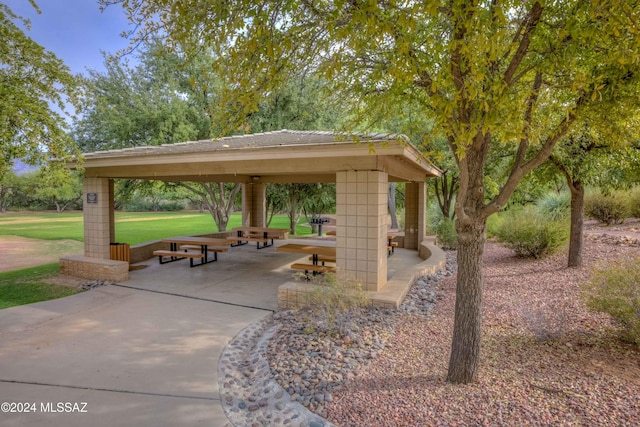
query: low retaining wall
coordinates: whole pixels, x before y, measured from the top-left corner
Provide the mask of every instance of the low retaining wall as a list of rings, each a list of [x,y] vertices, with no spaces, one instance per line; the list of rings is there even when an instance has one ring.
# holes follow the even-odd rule
[[[115,282],[120,282],[128,280],[129,262],[105,259],[93,258],[82,255],[67,256],[60,259],[60,273],[76,277],[94,280],[103,280]]]

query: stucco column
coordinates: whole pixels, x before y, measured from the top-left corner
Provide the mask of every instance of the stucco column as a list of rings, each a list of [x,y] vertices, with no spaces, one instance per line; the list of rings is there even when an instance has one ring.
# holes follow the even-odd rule
[[[255,183],[243,184],[242,191],[242,226],[266,227],[266,185],[262,183],[257,182]]]
[[[425,182],[419,182],[417,183],[406,183],[405,198],[405,227],[404,248],[418,250],[420,244],[426,235],[426,187]]]
[[[84,242],[85,256],[95,258],[110,259],[110,243],[115,241],[114,210],[114,189],[113,180],[104,178],[84,178],[83,187]]]
[[[344,171],[336,173],[336,249],[338,270],[361,281],[364,289],[368,291],[379,291],[387,282],[387,215],[388,177],[387,173],[378,171]]]

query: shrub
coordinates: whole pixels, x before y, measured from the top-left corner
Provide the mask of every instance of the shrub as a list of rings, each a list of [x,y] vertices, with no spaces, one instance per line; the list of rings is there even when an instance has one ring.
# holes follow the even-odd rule
[[[566,244],[569,237],[566,223],[561,221],[550,221],[538,214],[534,206],[529,206],[520,210],[507,212],[499,223],[495,224],[493,231],[494,235],[509,248],[515,251],[517,256],[524,257],[540,258],[548,254],[554,253]]]
[[[539,213],[549,220],[558,221],[565,219],[569,216],[571,200],[569,193],[565,192],[561,193],[553,192],[549,192],[539,199],[536,203]]]
[[[585,197],[585,206],[584,211],[587,216],[607,225],[622,223],[629,215],[629,211],[627,198],[623,192],[613,192],[606,195],[600,192],[590,192]]]
[[[362,287],[361,282],[345,275],[340,273],[327,273],[312,277],[313,290],[307,295],[306,307],[308,315],[305,330],[309,333],[319,328],[325,332],[333,335],[335,334],[348,335],[352,325],[352,311],[369,305],[369,301]],[[301,273],[298,277],[306,280],[306,276]]]
[[[443,218],[438,224],[436,228],[436,236],[440,246],[444,249],[451,250],[457,249],[457,234],[454,221],[448,218]]]
[[[613,317],[617,323],[622,326],[625,340],[626,339],[640,347],[640,258],[623,260],[619,264],[596,270],[589,281],[583,287],[587,305],[591,310],[606,313]]]
[[[636,187],[630,192],[629,209],[629,213],[631,217],[636,218],[640,218],[640,187]]]

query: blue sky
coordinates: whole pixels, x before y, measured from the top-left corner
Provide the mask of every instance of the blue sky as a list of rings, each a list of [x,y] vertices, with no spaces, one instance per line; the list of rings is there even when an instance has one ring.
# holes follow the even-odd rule
[[[28,0],[3,0],[15,13],[31,20],[31,30],[26,32],[28,36],[55,54],[67,64],[73,73],[85,73],[87,68],[104,71],[102,51],[113,53],[120,49],[127,47],[129,41],[119,36],[122,32],[131,29],[121,6],[109,6],[103,13],[99,9],[97,0],[35,0],[43,13],[37,14]]]

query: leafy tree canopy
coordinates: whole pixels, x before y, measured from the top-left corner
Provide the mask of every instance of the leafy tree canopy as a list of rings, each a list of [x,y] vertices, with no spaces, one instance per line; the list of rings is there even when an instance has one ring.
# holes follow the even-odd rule
[[[305,72],[318,72],[331,83],[331,89],[363,123],[375,123],[377,118],[393,116],[406,101],[421,107],[419,111],[433,122],[433,135],[445,138],[459,170],[459,188],[455,209],[459,245],[456,314],[448,379],[456,383],[476,380],[480,354],[482,283],[482,256],[487,218],[504,206],[523,177],[541,165],[574,124],[586,116],[637,109],[640,50],[640,5],[632,0],[490,0],[364,1],[281,0],[253,1],[183,0],[175,3],[164,0],[101,0],[102,5],[121,4],[134,22],[141,24],[138,37],[161,33],[188,52],[206,49],[221,59],[213,65],[225,79],[220,124],[234,126],[257,108],[261,97],[284,85],[290,76]],[[499,151],[504,146],[512,155],[503,182],[486,182],[484,172],[491,152]]]
[[[22,23],[28,29],[30,24],[28,20],[16,15],[7,5],[0,3],[0,106],[0,173],[0,180],[17,158],[31,165],[41,164],[61,167],[61,163],[48,163],[53,157],[64,161],[77,153],[74,141],[68,136],[65,120],[61,112],[70,106],[78,107],[78,82],[63,61],[28,37],[18,24]],[[40,12],[35,2],[30,0],[31,5]]]

